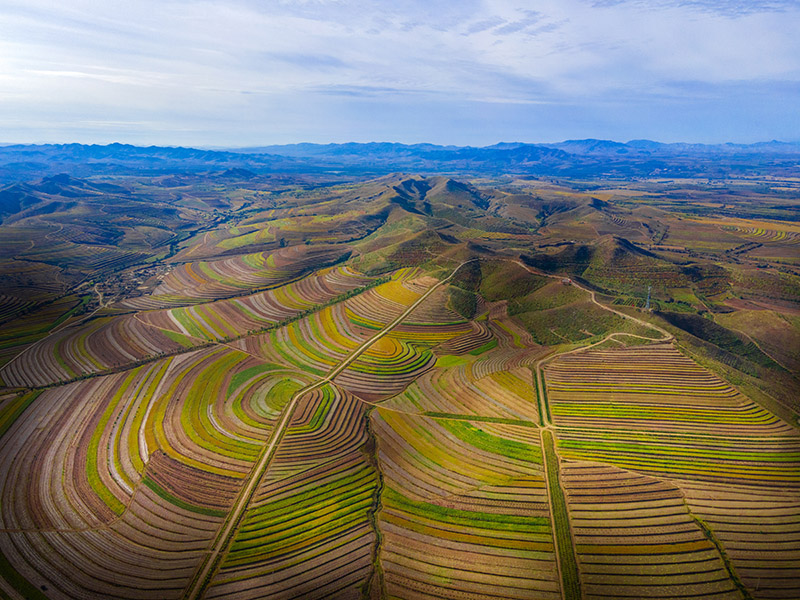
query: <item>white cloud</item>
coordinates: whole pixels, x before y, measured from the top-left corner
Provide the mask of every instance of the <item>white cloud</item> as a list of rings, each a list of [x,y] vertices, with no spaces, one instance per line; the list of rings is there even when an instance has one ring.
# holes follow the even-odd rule
[[[0,110],[29,119],[33,136],[41,115],[59,111],[76,122],[105,123],[111,136],[117,122],[180,122],[182,128],[217,135],[212,124],[234,122],[280,109],[288,127],[301,132],[312,121],[324,132],[327,123],[350,113],[344,99],[358,100],[364,119],[390,111],[394,101],[456,107],[468,102],[535,106],[548,104],[581,105],[589,115],[614,102],[652,102],[655,109],[666,98],[700,92],[693,82],[722,86],[752,82],[762,90],[768,81],[800,82],[800,7],[789,0],[760,3],[731,0],[536,0],[429,1],[303,0],[211,2],[198,0],[144,1],[101,3],[79,0],[59,4],[34,0],[3,3],[0,13]],[[396,123],[398,137],[408,124]],[[99,113],[114,114],[114,118],[96,118]]]

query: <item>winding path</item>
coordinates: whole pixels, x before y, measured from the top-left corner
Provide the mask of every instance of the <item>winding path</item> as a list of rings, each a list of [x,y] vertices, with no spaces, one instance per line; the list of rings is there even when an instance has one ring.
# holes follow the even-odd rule
[[[654,330],[661,334],[662,338],[653,338],[622,332],[614,332],[610,333],[602,339],[592,344],[564,352],[551,353],[537,361],[534,366],[536,378],[538,396],[542,401],[543,414],[541,415],[545,428],[550,428],[552,425],[549,412],[549,404],[546,399],[544,383],[541,368],[542,364],[563,355],[581,351],[601,344],[609,340],[615,340],[617,336],[623,335],[647,340],[664,342],[671,341],[674,337],[671,333],[657,325],[612,308],[598,301],[596,297],[596,292],[570,280],[571,285],[589,294],[592,302],[602,309],[613,313],[625,319],[630,320],[646,328]],[[556,275],[545,273],[529,266],[518,260],[511,260],[516,264],[536,275],[558,279],[563,279],[563,275]]]

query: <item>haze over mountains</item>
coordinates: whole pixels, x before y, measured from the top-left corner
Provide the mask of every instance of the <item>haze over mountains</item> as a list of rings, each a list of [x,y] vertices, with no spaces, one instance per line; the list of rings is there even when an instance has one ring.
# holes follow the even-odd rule
[[[625,143],[604,140],[586,139],[547,144],[501,143],[485,147],[465,147],[428,144],[371,143],[317,144],[306,143],[220,150],[155,146],[143,147],[116,143],[105,145],[66,144],[14,145],[0,147],[0,181],[31,179],[63,172],[76,176],[160,173],[171,171],[207,172],[211,170],[246,169],[259,173],[341,170],[351,173],[383,174],[395,171],[413,171],[430,173],[519,174],[573,177],[721,177],[766,174],[788,176],[800,174],[800,143],[772,141],[753,144],[667,144],[646,140],[635,140]]]

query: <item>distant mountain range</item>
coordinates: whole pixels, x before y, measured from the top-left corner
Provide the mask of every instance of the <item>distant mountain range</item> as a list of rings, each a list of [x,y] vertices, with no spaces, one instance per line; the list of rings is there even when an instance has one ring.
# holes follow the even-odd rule
[[[636,140],[625,143],[604,140],[586,139],[547,144],[501,143],[485,147],[464,147],[427,144],[374,143],[314,144],[307,143],[221,150],[155,146],[143,147],[117,143],[106,145],[60,144],[0,146],[0,181],[29,180],[58,173],[67,173],[74,176],[109,175],[149,175],[172,172],[209,172],[245,170],[257,174],[285,172],[345,171],[355,174],[375,175],[398,171],[410,171],[433,174],[514,174],[535,176],[588,177],[722,177],[748,175],[800,176],[800,144],[774,141],[746,145],[740,144],[711,145],[676,143],[665,144],[646,140]]]
[[[229,151],[252,154],[267,154],[296,157],[363,155],[390,155],[403,156],[442,152],[449,153],[469,151],[511,151],[523,149],[554,149],[577,155],[630,155],[660,156],[688,154],[722,155],[741,154],[773,154],[800,155],[800,143],[773,141],[750,144],[736,144],[730,143],[713,145],[681,143],[662,143],[649,140],[633,140],[626,143],[595,139],[581,139],[553,143],[533,144],[518,142],[504,142],[485,147],[442,146],[433,144],[367,143],[319,144],[304,143],[233,149]]]

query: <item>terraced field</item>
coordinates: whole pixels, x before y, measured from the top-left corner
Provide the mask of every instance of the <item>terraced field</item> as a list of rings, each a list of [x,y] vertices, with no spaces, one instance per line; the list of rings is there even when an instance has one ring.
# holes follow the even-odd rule
[[[537,429],[525,426],[412,416],[378,408],[373,419],[380,450],[379,456],[384,486],[379,524],[383,535],[381,555],[387,598],[560,598],[560,593],[538,434]]]
[[[151,358],[174,353],[213,341],[240,337],[254,330],[268,329],[370,284],[375,279],[363,276],[346,268],[333,268],[271,290],[235,299],[194,305],[190,307],[139,312],[135,314],[96,318],[88,322],[59,330],[27,348],[0,370],[0,375],[9,386],[40,386],[126,366]]]
[[[362,598],[361,588],[371,579],[377,535],[372,524],[379,486],[378,472],[367,453],[369,438],[363,403],[329,385],[307,395],[303,400],[285,433],[282,443],[246,512],[228,553],[208,589],[207,598],[291,597],[296,598]]]
[[[345,267],[322,270],[312,275],[267,291],[232,299],[193,305],[186,307],[140,313],[139,320],[156,328],[205,341],[209,341],[241,336],[252,332],[271,327],[278,323],[293,319],[298,315],[310,311],[358,288],[366,286],[375,281],[375,278],[366,277]]]
[[[721,225],[723,231],[734,233],[761,243],[781,243],[794,245],[800,243],[800,230],[795,226],[783,227],[779,229],[774,228],[774,224],[769,222],[760,222],[750,223],[739,221],[730,221],[729,223]]]
[[[123,301],[121,305],[126,308],[149,309],[189,304],[245,294],[253,290],[268,288],[291,281],[323,265],[335,262],[344,255],[346,249],[314,248],[303,246],[296,246],[269,253],[246,254],[220,260],[191,262],[175,267],[162,280],[152,295]]]
[[[203,586],[203,597],[361,598],[365,593],[392,598],[730,598],[792,598],[797,579],[791,530],[800,522],[800,435],[792,428],[683,355],[670,344],[573,352],[547,361],[543,373],[547,403],[537,396],[533,365],[544,353],[498,302],[477,320],[467,322],[443,307],[443,294],[434,294],[378,340],[370,341],[437,281],[412,270],[398,271],[390,281],[369,289],[370,279],[337,267],[267,292],[213,303],[103,318],[54,334],[5,368],[4,377],[23,385],[60,379],[114,365],[114,343],[93,355],[70,350],[68,357],[87,356],[84,365],[45,360],[65,347],[102,348],[93,340],[126,323],[140,329],[117,336],[130,341],[160,335],[176,344],[174,355],[109,375],[29,394],[3,397],[0,452],[14,459],[3,462],[0,549],[14,581],[34,582],[36,595],[59,598],[176,598],[184,596],[289,399],[363,347],[359,357],[337,372],[333,383],[308,393],[298,402],[277,447],[220,560]],[[219,342],[257,326],[274,328],[228,344]],[[557,455],[539,431],[552,421]],[[149,353],[122,355],[131,362]],[[149,352],[167,347],[156,339]]]
[[[55,329],[65,327],[79,319],[81,311],[89,300],[89,296],[79,297],[72,295],[58,299],[39,308],[33,300],[25,301],[18,297],[10,296],[0,296],[0,322],[11,321],[3,325],[0,337],[0,365],[11,360],[28,346],[43,338]]]
[[[0,451],[12,460],[3,461],[0,549],[16,571],[52,598],[101,597],[154,598],[179,597],[196,563],[219,523],[247,464],[247,447],[256,448],[261,429],[250,424],[250,438],[229,440],[220,423],[236,428],[234,417],[199,408],[204,379],[223,369],[233,372],[248,366],[249,356],[207,351],[163,360],[125,373],[98,378],[44,391],[0,438]],[[220,378],[208,392],[211,397],[227,382]],[[235,443],[245,452],[230,454]]]
[[[789,391],[796,375],[777,362],[752,372],[781,379],[772,388],[706,353],[699,355],[688,332],[642,310],[639,283],[655,276],[683,291],[659,290],[659,303],[687,315],[701,299],[706,309],[745,303],[755,321],[764,307],[733,292],[780,283],[781,294],[769,304],[774,327],[795,326],[796,314],[785,308],[797,287],[793,276],[754,265],[717,267],[723,255],[741,262],[757,245],[790,253],[797,237],[794,225],[668,217],[666,211],[625,207],[603,212],[616,195],[602,190],[567,195],[560,183],[516,180],[490,192],[443,178],[391,177],[339,186],[248,174],[249,188],[225,184],[224,174],[202,188],[189,174],[158,177],[149,188],[176,221],[175,230],[144,211],[116,230],[30,221],[5,234],[11,247],[0,249],[16,278],[0,296],[0,599],[101,599],[538,600],[748,600],[800,598],[800,424],[789,418],[793,404],[764,394]],[[701,265],[679,244],[700,231],[703,252],[720,252]],[[718,327],[748,324],[737,311],[714,314]],[[644,248],[666,239],[679,264]],[[723,283],[705,294],[695,280],[709,273]],[[18,293],[27,276],[39,287],[28,298]],[[108,251],[114,235],[123,249]]]
[[[730,575],[718,550],[691,513],[680,488],[665,481],[610,466],[595,463],[569,462],[564,466],[564,483],[570,507],[576,549],[580,562],[582,585],[586,598],[681,598],[701,596],[737,599],[742,597]]]
[[[630,349],[590,350],[560,357],[545,367],[548,396],[558,439],[558,451],[564,462],[564,477],[585,597],[597,598],[624,597],[694,598],[700,596],[732,598],[796,598],[800,593],[800,574],[798,524],[800,520],[800,436],[796,429],[759,406],[667,344]]]
[[[41,386],[70,380],[90,374],[130,365],[149,357],[173,353],[198,343],[182,335],[173,335],[152,327],[148,327],[132,314],[118,317],[97,318],[85,324],[68,327],[51,334],[28,347],[0,370],[0,375],[8,386]]]

